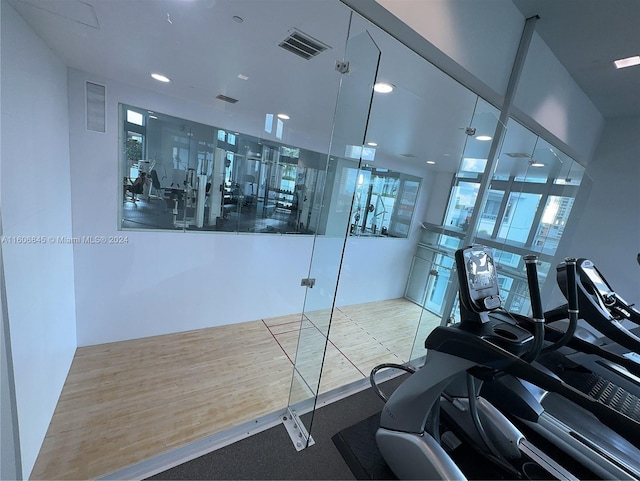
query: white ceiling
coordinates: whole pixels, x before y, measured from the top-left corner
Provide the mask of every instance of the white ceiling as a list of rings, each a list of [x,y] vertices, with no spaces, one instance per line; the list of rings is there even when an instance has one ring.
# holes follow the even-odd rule
[[[264,136],[264,113],[290,113],[284,143],[324,152],[329,144],[340,75],[335,70],[335,61],[343,58],[350,10],[339,1],[293,0],[8,0],[46,43],[70,67],[209,107],[222,114],[226,122],[221,127]],[[471,121],[476,96],[388,36],[357,18],[351,36],[368,27],[374,39],[349,46],[369,51],[376,46],[382,51],[378,79],[392,79],[397,88],[392,97],[376,95],[369,120],[368,139],[379,143],[376,158],[393,158],[424,169],[424,159],[437,160],[437,170],[455,171],[464,145],[464,129]],[[526,16],[540,14],[536,29],[605,116],[640,115],[640,66],[616,73],[609,63],[616,58],[640,53],[640,32],[633,23],[638,19],[639,0],[513,0]],[[277,46],[295,28],[330,46],[329,50],[310,60],[303,60]],[[346,132],[360,124],[352,118],[359,110],[347,103],[337,112]],[[171,84],[161,84],[149,78],[152,71],[159,71],[172,78]],[[371,76],[365,65],[356,65],[349,78]],[[220,93],[240,100],[232,105],[213,98]],[[233,21],[234,15],[243,18],[242,22]],[[248,80],[238,79],[238,73],[247,76]]]

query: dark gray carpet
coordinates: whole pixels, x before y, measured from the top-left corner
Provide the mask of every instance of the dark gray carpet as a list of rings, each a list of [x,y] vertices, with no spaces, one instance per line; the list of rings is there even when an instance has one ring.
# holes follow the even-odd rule
[[[280,425],[226,447],[165,471],[148,479],[167,480],[319,480],[351,480],[355,478],[331,438],[341,431],[373,415],[382,409],[383,403],[370,388],[354,395],[321,408],[316,411],[311,434],[315,441],[314,445],[300,452],[296,451],[284,427]],[[405,376],[383,383],[383,390],[387,393],[392,392]],[[309,415],[304,415],[305,426],[309,427]]]

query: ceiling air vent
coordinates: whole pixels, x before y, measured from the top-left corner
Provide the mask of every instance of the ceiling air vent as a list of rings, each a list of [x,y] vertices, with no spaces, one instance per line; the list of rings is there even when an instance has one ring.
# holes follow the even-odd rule
[[[293,32],[279,44],[279,46],[305,59],[311,59],[330,47],[317,40],[312,37],[297,30],[293,30]]]
[[[220,94],[215,97],[215,98],[226,102],[234,104],[239,101],[238,100],[238,99],[233,98]]]

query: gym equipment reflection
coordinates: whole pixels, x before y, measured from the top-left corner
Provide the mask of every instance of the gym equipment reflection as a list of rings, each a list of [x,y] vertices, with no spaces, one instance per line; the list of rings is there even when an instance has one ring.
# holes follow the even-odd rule
[[[407,237],[421,179],[407,174],[366,166],[359,168],[356,161],[331,157],[327,168],[327,155],[205,125],[127,105],[121,105],[122,122],[121,141],[121,165],[123,176],[123,204],[121,214],[121,227],[125,229],[167,229],[262,233],[334,235],[332,225],[340,222],[339,216],[321,215],[321,200],[340,205],[344,193],[330,185],[325,186],[327,177],[340,181],[355,175],[358,179],[351,235]],[[129,199],[126,195],[141,174],[147,176],[140,191]],[[347,201],[339,213],[350,208],[353,192],[349,192]]]

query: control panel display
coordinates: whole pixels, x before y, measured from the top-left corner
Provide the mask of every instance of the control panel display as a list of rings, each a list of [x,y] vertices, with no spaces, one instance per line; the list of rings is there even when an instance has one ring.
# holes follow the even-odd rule
[[[463,250],[463,255],[466,289],[468,297],[474,311],[479,312],[493,310],[501,306],[501,302],[497,274],[492,256],[486,248],[471,247]]]

